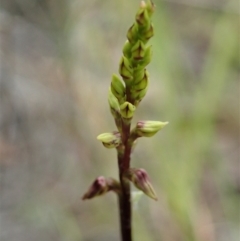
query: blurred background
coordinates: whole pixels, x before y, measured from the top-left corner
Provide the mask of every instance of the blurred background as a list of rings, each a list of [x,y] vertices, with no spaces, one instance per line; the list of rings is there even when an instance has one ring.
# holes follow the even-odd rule
[[[120,241],[118,217],[117,200],[113,193],[88,201],[82,201],[81,197],[95,178],[100,175],[118,178],[116,151],[105,149],[95,138],[100,133],[115,130],[114,122],[110,113],[107,101],[107,94],[112,74],[117,72],[122,48],[127,31],[133,22],[140,0],[103,1],[99,0],[1,0],[0,7],[0,241]],[[240,84],[239,80],[240,26],[239,0],[155,0],[156,8],[154,16],[155,36],[151,41],[153,48],[153,59],[148,68],[151,80],[148,93],[137,110],[133,122],[140,120],[158,120],[171,122],[157,136],[140,140],[132,156],[132,166],[147,169],[159,198],[158,203],[143,195],[133,206],[133,232],[135,241],[240,241],[240,221],[239,126]]]

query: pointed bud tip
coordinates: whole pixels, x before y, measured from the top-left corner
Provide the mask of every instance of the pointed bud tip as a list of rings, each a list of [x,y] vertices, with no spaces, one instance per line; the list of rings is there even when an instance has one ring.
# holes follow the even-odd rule
[[[163,127],[167,125],[168,124],[169,124],[168,120],[167,122],[161,122],[161,124]]]
[[[146,6],[146,5],[145,1],[141,1],[140,3],[140,7],[143,8],[147,7]]]
[[[104,141],[107,139],[105,138],[110,139],[111,139],[113,138],[109,138],[108,135],[109,134],[111,133],[101,133],[103,134],[99,134],[96,138],[98,138],[96,139],[100,141]]]
[[[142,168],[138,169],[134,168],[130,168],[127,172],[124,173],[125,177],[129,180],[132,181],[136,188],[140,189],[142,191],[148,196],[153,199],[157,201],[157,197],[154,188],[153,188],[148,175],[146,171],[143,169]]]
[[[103,194],[107,192],[109,188],[108,187],[107,182],[105,178],[106,177],[100,176],[97,178],[96,178],[89,188],[87,192],[83,195],[82,200],[90,199]]]
[[[166,125],[168,124],[168,122],[152,121],[139,121],[136,126],[135,130],[137,134],[141,137],[150,137],[154,135],[159,131]]]

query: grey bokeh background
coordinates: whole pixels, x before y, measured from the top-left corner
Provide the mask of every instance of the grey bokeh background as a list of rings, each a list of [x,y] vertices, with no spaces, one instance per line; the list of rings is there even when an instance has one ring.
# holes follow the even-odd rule
[[[96,139],[97,134],[116,129],[107,105],[107,93],[112,73],[117,73],[119,60],[127,29],[132,24],[139,1],[63,0],[40,1],[36,0],[1,0],[0,9],[0,241],[105,241],[119,240],[118,214],[116,197],[112,193],[86,202],[81,201],[81,197],[95,177],[100,175],[118,177],[115,151],[104,149]],[[155,27],[155,36],[152,42],[154,53],[149,69],[151,81],[148,93],[136,112],[134,121],[147,119],[169,121],[169,125],[153,138],[140,140],[132,157],[132,166],[146,168],[159,198],[157,203],[144,196],[134,202],[133,221],[134,241],[239,241],[239,199],[240,187],[239,162],[239,2],[234,0],[222,1],[193,0],[165,1],[156,0],[156,10],[153,20]]]

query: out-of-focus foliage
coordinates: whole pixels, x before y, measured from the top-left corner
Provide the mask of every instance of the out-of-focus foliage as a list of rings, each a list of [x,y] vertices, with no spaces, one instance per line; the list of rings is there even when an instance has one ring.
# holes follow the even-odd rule
[[[96,139],[97,134],[114,130],[114,124],[108,107],[107,96],[112,73],[116,72],[126,32],[133,20],[139,1],[63,0],[2,0],[0,7],[0,189],[0,241],[106,241],[119,240],[118,214],[116,197],[112,193],[84,203],[79,199],[91,182],[99,175],[117,177],[116,151],[103,148]],[[153,46],[153,59],[149,69],[151,79],[149,91],[137,111],[134,121],[147,119],[169,121],[169,125],[161,132],[150,139],[139,140],[132,157],[132,165],[142,167],[148,171],[159,199],[157,203],[143,196],[134,205],[134,237],[136,241],[239,241],[239,198],[240,188],[239,165],[239,20],[238,1],[192,0],[156,0],[156,12],[154,16],[155,36],[151,42]]]

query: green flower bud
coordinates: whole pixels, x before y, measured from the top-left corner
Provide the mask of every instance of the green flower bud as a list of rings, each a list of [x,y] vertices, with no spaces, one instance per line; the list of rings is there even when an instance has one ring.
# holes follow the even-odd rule
[[[148,87],[144,89],[131,94],[131,98],[134,99],[134,105],[137,107],[142,100],[145,96],[147,92],[148,88]]]
[[[129,61],[126,57],[122,56],[121,60],[120,61],[119,68],[119,72],[122,77],[125,80],[123,81],[127,81],[132,80],[133,76],[133,70],[131,65]]]
[[[144,192],[146,195],[155,200],[157,200],[157,197],[155,192],[150,181],[149,177],[147,173],[144,169],[140,168],[141,169],[131,168],[124,173],[124,177],[132,182],[133,182],[134,186]]]
[[[137,23],[134,23],[129,29],[127,33],[127,38],[130,43],[131,43],[135,42],[138,37],[138,27]]]
[[[154,29],[152,23],[147,29],[143,31],[140,37],[140,38],[144,43],[148,43],[147,42],[151,37],[153,37],[154,33]]]
[[[148,2],[146,6],[147,12],[148,10],[149,17],[151,17],[155,9],[155,6],[153,2],[152,1],[148,1]]]
[[[118,76],[114,74],[112,77],[111,87],[111,91],[118,100],[120,100],[125,97],[125,88],[122,82]]]
[[[137,85],[143,81],[147,79],[149,80],[149,72],[145,69],[143,70],[139,70],[135,76],[133,85]]]
[[[144,89],[147,89],[148,85],[148,80],[149,82],[148,78],[144,78],[139,84],[133,86],[132,89],[134,91],[140,91]]]
[[[152,121],[139,121],[136,126],[134,130],[135,134],[136,132],[139,137],[150,137],[154,135],[166,125],[168,124],[168,122]]]
[[[129,102],[124,102],[120,107],[120,112],[122,117],[126,119],[129,119],[133,117],[134,112],[136,108],[136,107]]]
[[[108,100],[110,108],[112,114],[116,119],[119,115],[120,109],[118,100],[113,94],[111,90],[111,88],[109,88],[108,96]]]
[[[137,83],[136,84],[134,80],[134,84],[132,85],[131,92],[138,92],[142,90],[147,88],[148,87],[149,79],[149,74],[146,70],[144,76],[142,79],[142,80]],[[138,94],[139,96],[139,93]]]
[[[135,72],[133,85],[132,83],[130,91],[131,95],[131,99],[137,101],[133,104],[137,106],[137,104],[136,103],[141,101],[146,94],[148,89],[149,81],[149,74],[147,70],[145,69],[141,69],[136,71]]]
[[[144,89],[139,91],[138,95],[135,97],[135,101],[139,102],[138,103],[143,99],[147,92],[148,88],[148,86]]]
[[[148,46],[145,51],[145,53],[143,59],[139,62],[140,64],[139,63],[139,68],[143,68],[147,66],[151,61],[152,55],[152,46]]]
[[[133,46],[131,50],[132,52],[132,56],[135,60],[139,60],[143,58],[145,54],[145,47],[143,42],[139,40],[138,40],[134,46]]]
[[[137,23],[141,26],[145,26],[148,27],[150,23],[150,19],[149,16],[148,11],[145,7],[143,8],[141,7],[138,11],[135,18]]]
[[[134,76],[134,82],[133,83],[134,85],[139,83],[140,82],[141,82],[145,75],[146,71],[146,69],[141,69],[143,68],[140,69],[135,71]]]
[[[137,106],[136,102],[137,103],[138,103],[143,99],[147,92],[148,88],[148,81],[144,83],[147,83],[146,88],[140,90],[136,90],[132,88],[131,91],[131,97],[134,101],[135,99],[134,105]]]
[[[124,45],[123,49],[123,53],[126,58],[130,58],[131,56],[131,50],[132,46],[128,40],[127,40]]]
[[[111,149],[109,148],[114,148],[118,147],[121,143],[121,136],[119,132],[115,131],[114,132],[108,133],[104,133],[97,136],[97,139],[102,142],[105,147]]]

